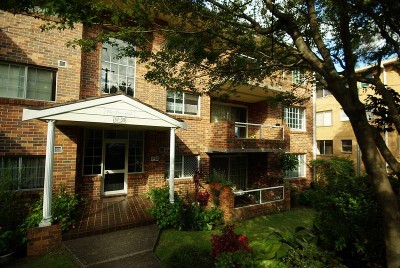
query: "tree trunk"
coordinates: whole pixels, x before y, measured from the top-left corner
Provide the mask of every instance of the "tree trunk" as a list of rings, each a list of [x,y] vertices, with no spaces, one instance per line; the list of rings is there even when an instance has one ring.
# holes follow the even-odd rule
[[[357,140],[362,154],[362,159],[364,163],[368,177],[374,189],[377,201],[380,207],[383,219],[383,225],[385,238],[386,254],[387,267],[392,268],[400,268],[400,213],[398,199],[391,186],[389,181],[385,163],[378,151],[374,141],[373,134],[370,130],[369,124],[364,115],[360,115],[354,117],[359,120],[350,119]]]

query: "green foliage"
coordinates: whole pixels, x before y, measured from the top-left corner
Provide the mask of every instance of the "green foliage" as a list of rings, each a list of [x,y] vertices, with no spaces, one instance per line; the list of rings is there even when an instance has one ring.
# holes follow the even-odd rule
[[[354,176],[353,169],[349,167],[351,162],[346,159],[333,158],[332,161],[324,160],[321,165],[316,166],[324,170],[324,176],[315,184],[313,196],[314,198],[313,206],[316,211],[315,224],[315,231],[319,239],[319,244],[328,251],[334,252],[343,259],[345,264],[357,265],[364,266],[368,264],[381,263],[384,259],[384,236],[381,218],[381,213],[374,197],[374,192],[366,177],[358,177]],[[322,171],[318,170],[319,175]]]
[[[317,181],[319,185],[324,184],[328,180],[335,180],[339,179],[339,180],[343,177],[347,178],[348,177],[355,177],[354,163],[352,160],[345,158],[335,156],[329,159],[322,159],[312,160],[311,163],[316,169]]]
[[[8,253],[12,252],[13,249],[12,244],[16,242],[14,240],[15,236],[14,232],[7,230],[9,231],[3,231],[1,228],[0,230],[0,256],[4,255]]]
[[[67,193],[64,186],[61,186],[59,190],[52,198],[52,204],[51,208],[52,212],[52,224],[56,224],[60,223],[63,231],[67,230],[75,223],[77,216],[79,212],[77,208],[80,201],[79,195]],[[30,212],[27,217],[26,217],[22,228],[26,229],[38,226],[43,217],[42,215],[43,201],[43,195],[41,198],[30,207]]]
[[[315,201],[317,197],[316,196],[316,191],[313,189],[304,189],[300,194],[299,200],[300,204],[305,206],[312,207],[313,207]]]
[[[152,216],[156,219],[160,228],[174,228],[180,230],[209,230],[218,225],[222,224],[223,220],[223,214],[218,208],[205,209],[196,202],[188,202],[187,204],[175,193],[174,203],[171,204],[169,200],[169,188],[152,188],[148,194],[153,204],[149,211]]]
[[[156,219],[158,224],[160,228],[167,228],[172,227],[180,230],[183,228],[184,224],[182,217],[184,210],[184,206],[183,202],[179,196],[175,192],[174,197],[174,203],[170,203],[169,198],[169,188],[153,188],[148,192],[148,196],[151,200],[153,204],[149,211],[152,216]]]
[[[207,179],[206,177],[206,182],[209,183],[213,182],[216,183],[221,183],[222,187],[226,187],[224,186],[230,187],[234,186],[234,183],[232,181],[228,180],[224,170],[214,169],[213,169],[209,177]]]
[[[290,267],[315,268],[343,268],[347,267],[340,263],[340,262],[331,252],[325,251],[319,248],[315,244],[311,244],[303,249],[296,248],[298,249],[293,249],[289,250],[285,257],[283,257],[283,263]]]
[[[252,267],[256,267],[256,266],[252,253],[244,250],[237,250],[239,251],[231,252],[223,252],[218,258],[215,263],[215,267],[218,268],[224,268],[239,267],[248,268]]]
[[[299,226],[295,228],[294,232],[287,230],[279,230],[270,227],[271,231],[266,238],[260,245],[263,256],[267,259],[276,259],[280,260],[288,254],[289,250],[298,249],[303,249],[309,246],[314,240],[314,236],[310,230],[304,227]]]
[[[173,252],[170,256],[162,262],[162,267],[169,268],[173,268],[177,267],[182,268],[197,268],[212,267],[212,261],[209,255],[209,251],[197,245],[180,245],[177,250]]]

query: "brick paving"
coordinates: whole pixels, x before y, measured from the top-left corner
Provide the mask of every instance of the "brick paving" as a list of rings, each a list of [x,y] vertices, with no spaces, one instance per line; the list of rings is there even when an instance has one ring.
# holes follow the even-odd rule
[[[63,241],[101,234],[147,225],[155,223],[155,220],[150,215],[147,210],[152,202],[143,196],[134,196],[132,197],[121,197],[105,198],[98,200],[89,200],[82,206],[82,214],[80,219],[71,230],[63,234]]]

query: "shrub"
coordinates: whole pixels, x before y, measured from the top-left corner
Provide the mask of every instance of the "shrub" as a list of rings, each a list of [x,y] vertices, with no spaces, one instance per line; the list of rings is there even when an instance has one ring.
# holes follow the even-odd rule
[[[183,202],[179,196],[175,192],[174,199],[174,203],[170,203],[169,198],[169,188],[152,188],[148,194],[153,204],[149,211],[151,215],[155,218],[160,228],[166,228],[171,227],[180,230],[183,228],[184,224],[182,217],[184,212],[184,206]]]
[[[345,159],[335,158],[332,161],[326,160],[316,168],[322,167],[324,171],[323,180],[318,182],[315,186],[315,198],[314,207],[316,211],[315,222],[315,231],[319,239],[319,244],[325,249],[332,252],[341,257],[346,265],[353,266],[383,265],[385,245],[380,211],[374,198],[374,194],[367,177],[358,177],[354,176],[354,170],[349,164],[349,160]]]
[[[252,254],[250,252],[243,250],[238,250],[234,252],[222,252],[221,254],[215,262],[215,267],[220,268],[242,267],[244,268],[251,267],[256,267]]]
[[[240,250],[247,252],[251,252],[252,251],[249,245],[248,239],[246,236],[237,234],[235,232],[235,225],[227,225],[221,229],[221,235],[217,235],[215,234],[211,235],[211,243],[212,247],[211,254],[214,259],[218,259],[221,255],[221,254],[225,252],[234,253]]]
[[[148,194],[153,204],[149,211],[152,216],[156,219],[160,228],[174,228],[180,230],[182,229],[187,230],[210,230],[214,227],[222,223],[223,214],[218,208],[205,209],[197,202],[190,202],[186,204],[175,192],[175,201],[171,204],[169,200],[169,188],[153,188]]]
[[[64,186],[61,186],[59,190],[52,198],[52,204],[51,208],[52,214],[52,224],[60,223],[63,231],[67,230],[75,223],[77,216],[79,212],[77,209],[80,200],[78,196],[79,195],[67,193]],[[24,224],[22,228],[26,229],[38,226],[43,217],[42,215],[43,201],[43,195],[42,197],[30,207],[30,212],[26,218]]]
[[[299,199],[300,204],[305,206],[312,207],[314,206],[314,204],[316,197],[316,193],[314,189],[305,189],[307,190],[303,190],[300,194]]]
[[[172,253],[167,259],[162,261],[162,267],[169,268],[173,268],[177,267],[182,268],[197,268],[212,267],[213,264],[208,251],[201,247],[196,245],[190,245],[186,244],[186,245],[178,247],[177,250]]]
[[[4,231],[5,230],[0,229],[0,256],[7,254],[13,251],[13,247],[12,247],[15,234],[14,233],[14,232],[8,230]]]

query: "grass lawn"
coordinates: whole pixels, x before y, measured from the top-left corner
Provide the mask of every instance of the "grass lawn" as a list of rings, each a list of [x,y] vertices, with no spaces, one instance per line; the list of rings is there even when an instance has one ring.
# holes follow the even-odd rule
[[[211,234],[215,233],[220,234],[219,230],[207,231],[180,231],[172,230],[164,230],[161,235],[156,251],[156,255],[160,258],[163,267],[174,267],[178,264],[182,267],[208,267],[212,266],[210,255],[211,246],[210,239]],[[298,226],[311,227],[314,213],[313,209],[296,209],[281,213],[259,217],[245,221],[236,223],[236,232],[248,236],[251,245],[264,239],[269,231],[269,227],[284,230],[293,230]]]

